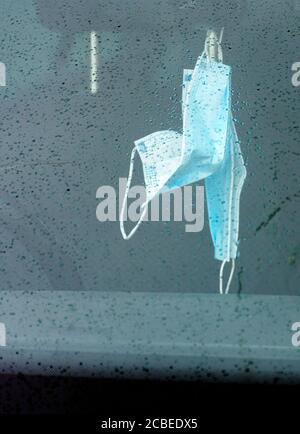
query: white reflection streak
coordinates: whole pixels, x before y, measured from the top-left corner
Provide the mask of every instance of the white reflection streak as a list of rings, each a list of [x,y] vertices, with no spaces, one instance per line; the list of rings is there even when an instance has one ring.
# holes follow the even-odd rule
[[[0,62],[0,86],[6,86],[6,67],[4,63]]]
[[[6,330],[5,325],[4,323],[0,323],[0,346],[6,346]]]
[[[90,51],[91,55],[90,62],[90,89],[92,94],[96,94],[98,89],[98,39],[96,31],[92,31],[90,35]]]

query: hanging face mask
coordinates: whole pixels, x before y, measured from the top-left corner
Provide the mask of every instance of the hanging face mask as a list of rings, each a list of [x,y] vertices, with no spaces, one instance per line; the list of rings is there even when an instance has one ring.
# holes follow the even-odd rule
[[[124,239],[131,238],[144,218],[147,211],[147,205],[157,195],[206,178],[206,190],[208,205],[210,228],[215,250],[215,257],[223,261],[220,272],[220,292],[223,293],[223,269],[226,262],[236,257],[237,252],[239,209],[239,199],[242,186],[246,173],[237,138],[231,112],[231,67],[209,59],[209,40],[206,40],[205,51],[198,59],[194,70],[184,70],[183,81],[183,134],[168,130],[154,133],[136,141],[132,152],[127,185],[120,216],[120,227]],[[140,219],[130,233],[126,234],[124,228],[124,217],[128,193],[132,178],[134,159],[137,151],[142,162],[147,196],[146,201],[143,205]],[[225,293],[228,292],[234,268],[232,269]],[[218,43],[218,53],[222,49]]]
[[[235,264],[235,259],[237,255],[239,224],[239,206],[241,190],[246,176],[246,171],[231,113],[228,128],[226,148],[224,158],[219,169],[205,180],[205,188],[207,200],[210,230],[215,250],[215,258],[222,261],[219,280],[220,284],[219,289],[220,293],[223,293],[223,270],[226,262],[232,261],[232,266],[225,293],[228,293],[234,270]]]
[[[215,172],[220,165],[224,157],[226,142],[226,133],[229,116],[230,86],[230,67],[216,62],[209,62],[204,52],[199,58],[193,71],[184,71],[183,90],[183,134],[168,130],[156,132],[136,141],[132,152],[127,186],[120,218],[122,234],[125,240],[131,238],[144,218],[148,203],[157,195],[203,179]],[[126,235],[123,222],[127,197],[132,178],[134,159],[137,151],[142,162],[147,197],[140,219],[130,233]]]

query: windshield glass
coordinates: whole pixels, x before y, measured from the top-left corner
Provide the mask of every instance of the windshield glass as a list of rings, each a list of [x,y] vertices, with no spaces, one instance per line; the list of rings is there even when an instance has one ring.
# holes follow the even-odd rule
[[[181,135],[183,130],[182,99],[183,69],[192,70],[203,50],[208,28],[219,34],[224,27],[222,43],[223,63],[231,67],[231,109],[247,173],[240,200],[238,252],[230,291],[234,293],[299,295],[299,169],[300,51],[300,1],[278,1],[232,0],[224,2],[203,0],[136,1],[22,0],[3,0],[0,33],[1,86],[0,91],[1,104],[0,281],[3,290],[95,290],[99,291],[218,292],[220,262],[215,258],[207,211],[206,185],[204,179],[189,184],[191,189],[172,195],[164,202],[161,194],[148,221],[143,221],[131,240],[124,240],[120,231],[119,218],[134,142],[157,131],[170,130]],[[134,164],[132,186],[143,186],[145,182],[142,162],[137,154]],[[133,206],[125,224],[127,232],[136,224],[141,209]],[[139,198],[140,191],[132,189],[128,206]]]

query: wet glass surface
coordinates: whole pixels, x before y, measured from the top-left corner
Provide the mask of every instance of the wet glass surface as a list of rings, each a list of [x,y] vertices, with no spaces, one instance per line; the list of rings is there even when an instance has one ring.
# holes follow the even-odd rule
[[[224,29],[223,46],[224,63],[232,67],[232,107],[248,173],[241,197],[240,232],[240,252],[231,291],[237,293],[299,295],[299,129],[300,89],[292,80],[292,65],[300,60],[300,8],[297,1],[212,0],[112,1],[2,0],[0,61],[5,65],[5,77],[0,88],[1,107],[0,270],[1,290],[70,290],[188,292],[218,292],[219,261],[215,261],[206,213],[203,230],[198,233],[185,232],[185,222],[144,222],[130,241],[123,241],[118,222],[101,222],[96,219],[97,189],[104,185],[115,187],[118,196],[119,178],[127,177],[133,141],[156,131],[170,129],[182,131],[181,101],[183,68],[192,69],[203,48],[207,28]],[[136,164],[134,183],[142,183],[142,167]]]

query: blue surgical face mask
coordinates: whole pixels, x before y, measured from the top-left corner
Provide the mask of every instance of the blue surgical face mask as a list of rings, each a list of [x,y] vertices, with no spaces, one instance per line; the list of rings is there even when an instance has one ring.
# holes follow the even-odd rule
[[[145,215],[147,210],[147,205],[156,195],[200,180],[205,178],[208,205],[210,228],[215,250],[215,257],[222,261],[220,276],[220,292],[223,292],[223,269],[225,262],[235,258],[237,253],[239,210],[239,199],[242,186],[246,173],[237,138],[231,112],[231,68],[221,63],[210,61],[202,54],[198,59],[194,70],[184,70],[183,83],[183,134],[172,131],[162,131],[151,134],[135,142],[135,146],[132,152],[128,182],[120,217],[120,227],[124,239],[129,239],[134,234]],[[130,187],[133,168],[133,163],[136,151],[139,153],[143,166],[147,197],[140,219],[131,232],[127,235],[124,229],[124,215],[128,191]],[[233,272],[233,268],[231,274],[225,293],[228,291]]]
[[[213,174],[205,179],[205,188],[207,200],[210,230],[214,246],[215,254],[215,258],[222,261],[220,272],[220,293],[223,293],[223,271],[225,263],[232,260],[232,266],[229,279],[224,293],[228,293],[230,285],[233,275],[238,246],[239,218],[239,206],[241,190],[246,176],[246,170],[242,156],[234,124],[231,113],[228,128],[227,140],[224,158],[218,170]]]

